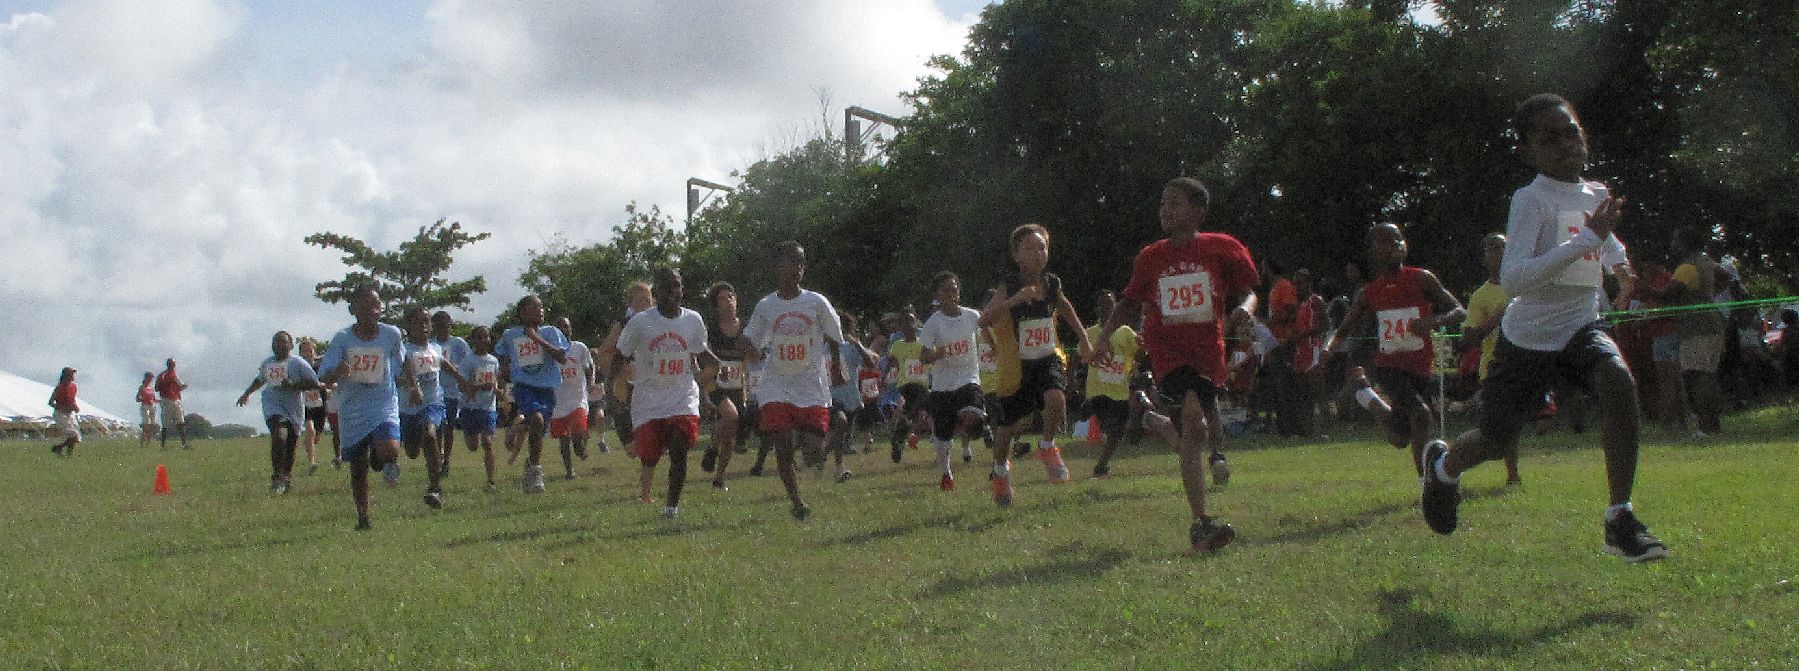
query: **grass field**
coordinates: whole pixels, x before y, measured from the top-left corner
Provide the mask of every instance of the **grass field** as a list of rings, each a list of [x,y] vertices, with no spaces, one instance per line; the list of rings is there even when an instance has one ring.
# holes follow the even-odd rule
[[[1238,542],[1216,558],[1184,558],[1186,515],[1172,456],[1155,443],[1127,449],[1108,479],[1047,486],[1035,462],[1017,463],[1018,505],[996,510],[985,488],[982,460],[959,468],[961,490],[939,493],[926,447],[894,467],[882,451],[853,457],[854,480],[803,479],[815,516],[796,524],[774,477],[739,477],[728,492],[712,492],[696,464],[679,522],[660,520],[658,508],[631,502],[636,466],[617,451],[585,463],[575,481],[552,480],[547,495],[524,496],[510,468],[499,493],[482,493],[478,460],[459,450],[442,512],[423,507],[420,462],[409,462],[401,488],[375,487],[375,532],[355,533],[345,474],[324,466],[282,498],[268,494],[265,441],[203,441],[195,451],[140,449],[131,441],[90,441],[72,461],[51,457],[44,443],[0,442],[11,463],[0,475],[7,531],[0,542],[0,669],[1115,668],[1297,669],[1788,668],[1799,663],[1799,568],[1792,542],[1795,495],[1791,409],[1734,416],[1730,439],[1703,445],[1653,440],[1645,446],[1636,501],[1641,516],[1673,550],[1669,560],[1632,566],[1600,552],[1604,481],[1593,437],[1562,434],[1526,442],[1523,488],[1505,489],[1496,463],[1468,474],[1462,529],[1450,538],[1431,535],[1414,509],[1418,488],[1402,453],[1368,439],[1322,444],[1262,439],[1234,442],[1232,484],[1213,490],[1213,510],[1240,530]],[[168,464],[175,495],[150,495],[155,464]],[[1077,477],[1091,471],[1089,450],[1068,448]]]

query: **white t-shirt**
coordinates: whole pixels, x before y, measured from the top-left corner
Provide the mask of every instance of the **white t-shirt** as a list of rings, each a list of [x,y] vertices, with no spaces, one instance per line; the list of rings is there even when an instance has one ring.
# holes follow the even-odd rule
[[[959,306],[959,316],[948,317],[939,310],[929,314],[919,334],[920,343],[926,348],[945,347],[945,357],[934,362],[930,374],[930,388],[934,391],[952,391],[969,384],[979,384],[979,311]]]
[[[808,290],[802,290],[794,299],[783,299],[778,292],[769,294],[758,302],[744,331],[754,346],[766,349],[768,353],[756,393],[760,403],[788,403],[797,407],[828,407],[830,403],[829,363],[831,355],[824,341],[842,342],[843,338],[838,315],[825,296]]]
[[[707,332],[700,314],[683,307],[678,317],[670,318],[655,309],[637,314],[622,328],[617,345],[620,353],[631,359],[636,375],[631,398],[631,415],[635,428],[653,420],[681,416],[697,416],[699,411],[699,390],[693,367],[693,355],[707,350]]]
[[[587,408],[589,398],[588,382],[594,365],[590,348],[581,341],[571,341],[566,360],[561,366],[561,383],[555,393],[556,404],[551,416],[559,418],[565,417],[577,410]]]
[[[1604,298],[1600,275],[1608,263],[1623,258],[1623,245],[1614,235],[1602,240],[1585,226],[1585,214],[1593,212],[1608,194],[1605,186],[1594,182],[1569,183],[1542,175],[1513,193],[1507,225],[1507,238],[1501,272],[1501,286],[1514,297],[1501,322],[1503,335],[1519,347],[1540,351],[1560,351],[1579,329],[1597,321]]]

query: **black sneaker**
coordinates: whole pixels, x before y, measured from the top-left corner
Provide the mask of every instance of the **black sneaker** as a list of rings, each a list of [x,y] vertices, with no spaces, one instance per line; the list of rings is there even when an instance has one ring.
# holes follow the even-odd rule
[[[359,515],[355,530],[362,531],[368,531],[372,529],[372,527],[369,516],[363,515]]]
[[[749,475],[758,477],[763,475],[764,469],[763,465],[758,464],[753,466],[749,471]]]
[[[576,456],[583,461],[587,461],[589,456],[583,442],[575,442],[572,446],[573,451]]]
[[[1444,483],[1438,476],[1436,466],[1448,453],[1447,445],[1442,440],[1434,440],[1427,444],[1423,453],[1424,473],[1420,506],[1427,525],[1437,533],[1447,535],[1453,533],[1457,526],[1457,510],[1460,501],[1459,484]]]
[[[728,491],[728,487],[724,481],[716,479],[712,481],[711,485],[714,490],[721,491]]]
[[[1029,444],[1020,440],[1013,445],[1013,458],[1023,458],[1030,454],[1031,448]]]
[[[407,441],[403,443],[406,456],[410,459],[416,459],[420,456],[421,452],[420,446],[414,441]]]
[[[1633,512],[1627,510],[1622,512],[1614,519],[1604,524],[1604,548],[1606,552],[1618,556],[1628,562],[1637,563],[1659,559],[1668,555],[1667,547],[1658,539],[1648,532],[1648,527],[1635,518]]]
[[[701,467],[703,471],[709,473],[714,471],[718,456],[718,451],[714,448],[709,448],[704,451],[701,463]]]
[[[1213,554],[1226,546],[1235,539],[1236,533],[1233,527],[1227,524],[1216,524],[1213,517],[1201,517],[1192,524],[1189,534],[1191,546],[1190,552],[1194,554]]]
[[[441,493],[433,491],[425,494],[424,501],[427,506],[434,510],[438,510],[442,509],[443,505],[442,497]]]
[[[1104,478],[1109,476],[1109,466],[1104,463],[1096,463],[1093,469],[1093,478]]]
[[[806,504],[800,504],[793,507],[792,514],[796,521],[804,521],[808,519],[811,513],[811,509]]]
[[[1231,473],[1227,460],[1220,452],[1212,452],[1208,460],[1208,464],[1212,474],[1213,483],[1218,486],[1222,486],[1227,485],[1230,479]]]

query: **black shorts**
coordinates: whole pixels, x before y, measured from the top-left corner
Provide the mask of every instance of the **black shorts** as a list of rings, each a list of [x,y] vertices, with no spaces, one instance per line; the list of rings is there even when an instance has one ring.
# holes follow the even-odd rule
[[[1104,396],[1096,396],[1087,399],[1085,406],[1086,413],[1098,419],[1101,430],[1108,434],[1114,434],[1122,430],[1129,418],[1130,412],[1130,403]]]
[[[1218,387],[1215,383],[1193,368],[1183,366],[1172,371],[1160,381],[1161,394],[1169,410],[1170,417],[1177,431],[1182,429],[1182,418],[1181,407],[1188,392],[1195,393],[1203,409],[1209,414],[1216,413]]]
[[[309,407],[305,409],[305,422],[312,426],[314,433],[323,433],[326,425],[326,412],[323,406],[317,407]]]
[[[1051,390],[1058,391],[1064,389],[1065,373],[1061,359],[1052,357],[1047,359],[1022,361],[1020,365],[1020,381],[1017,391],[1012,395],[997,399],[997,404],[988,408],[991,418],[997,426],[1014,426],[1032,414],[1043,410],[1043,395]]]
[[[742,389],[715,389],[708,394],[710,400],[715,406],[722,404],[725,399],[729,399],[740,412],[744,409],[744,394]]]
[[[265,425],[272,434],[278,430],[285,429],[290,437],[296,436],[295,427],[286,417],[278,415],[270,415],[265,418]]]
[[[930,391],[925,384],[917,382],[910,382],[900,387],[900,395],[904,402],[904,411],[907,416],[914,416],[919,412],[926,410],[926,405]]]
[[[629,446],[634,440],[634,428],[630,411],[630,402],[607,396],[607,416],[611,421],[621,443]]]
[[[1485,438],[1504,443],[1514,440],[1525,424],[1535,418],[1543,405],[1545,393],[1553,387],[1590,392],[1589,373],[1608,359],[1621,359],[1621,353],[1607,332],[1597,322],[1580,329],[1560,351],[1529,350],[1513,344],[1501,331],[1487,377],[1482,385],[1479,428]]]
[[[1396,433],[1408,433],[1411,429],[1412,411],[1419,403],[1429,408],[1436,393],[1435,381],[1431,378],[1401,369],[1388,367],[1376,367],[1368,371],[1369,376],[1391,407],[1388,425],[1390,431]]]
[[[931,391],[929,397],[930,414],[933,425],[933,435],[937,440],[948,441],[954,437],[954,430],[963,410],[971,410],[981,413],[983,423],[985,419],[985,399],[979,384],[970,383],[956,389],[947,391]],[[979,427],[980,422],[967,428],[970,432]]]

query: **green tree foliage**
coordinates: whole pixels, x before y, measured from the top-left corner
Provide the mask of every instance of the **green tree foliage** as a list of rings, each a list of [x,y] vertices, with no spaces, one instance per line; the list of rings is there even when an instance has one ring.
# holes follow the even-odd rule
[[[483,276],[453,282],[444,278],[453,261],[453,254],[464,246],[490,238],[490,232],[472,234],[464,231],[459,223],[441,219],[427,227],[421,227],[414,238],[400,244],[397,250],[382,252],[355,238],[330,232],[315,233],[303,239],[307,244],[343,252],[342,262],[353,269],[341,280],[322,282],[315,286],[315,296],[328,303],[347,302],[356,290],[369,286],[376,287],[385,301],[385,320],[394,320],[412,307],[431,309],[454,307],[468,311],[471,296],[487,291]]]
[[[183,419],[188,437],[194,438],[207,438],[212,437],[213,425],[207,418],[196,413],[188,413]]]
[[[646,213],[632,203],[625,207],[627,221],[614,227],[609,242],[578,247],[561,238],[552,241],[546,248],[532,252],[525,271],[520,275],[519,284],[542,299],[549,319],[568,316],[575,331],[574,338],[596,344],[607,328],[621,317],[626,305],[626,289],[631,282],[649,280],[654,269],[666,265],[679,265],[686,251],[687,237],[684,231],[675,227],[672,219],[653,206]],[[514,308],[510,308],[498,320],[498,327],[514,323]],[[689,279],[690,295],[704,288],[695,289]]]

